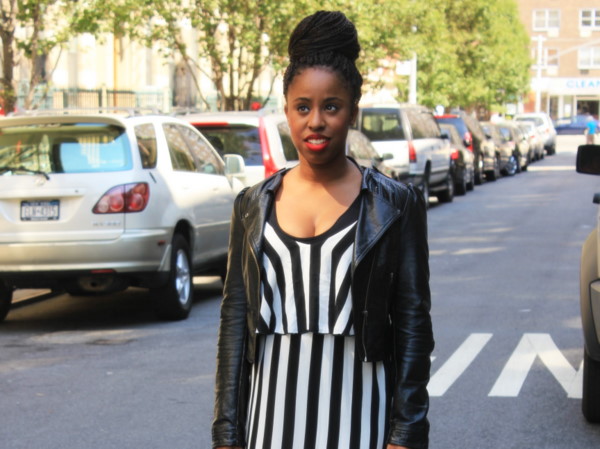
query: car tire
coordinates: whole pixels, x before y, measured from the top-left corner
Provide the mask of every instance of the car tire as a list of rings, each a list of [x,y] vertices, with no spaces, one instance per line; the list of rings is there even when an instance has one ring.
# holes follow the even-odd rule
[[[600,361],[592,359],[584,348],[583,381],[582,410],[584,416],[589,423],[600,423]]]
[[[482,155],[481,155],[473,161],[475,166],[474,171],[474,184],[477,185],[482,185],[484,180],[483,172],[481,167]]]
[[[475,175],[474,170],[470,170],[469,173],[469,179],[467,182],[467,189],[468,191],[472,191],[474,190],[475,182]]]
[[[9,287],[0,281],[0,321],[3,321],[9,312],[10,311],[13,293],[13,288]]]
[[[443,203],[449,203],[453,201],[454,195],[454,183],[451,171],[449,171],[447,175],[445,183],[446,187],[444,190],[437,194],[438,200]]]
[[[462,171],[462,176],[460,176],[460,180],[459,181],[455,183],[455,194],[460,196],[465,195],[468,189],[468,186],[469,180],[467,179],[469,175],[468,171],[465,167]]]
[[[505,169],[505,174],[508,176],[514,176],[518,171],[518,163],[517,158],[513,155],[511,155]]]
[[[499,171],[500,173],[499,165],[499,161],[497,157],[494,160],[494,166],[493,170],[490,170],[486,172],[486,180],[489,181],[496,181],[499,177]]]
[[[191,311],[193,300],[193,276],[191,268],[191,261],[189,245],[186,239],[181,234],[175,234],[172,243],[170,269],[168,281],[164,287],[156,289],[154,295],[155,310],[160,319],[173,321],[186,319]]]

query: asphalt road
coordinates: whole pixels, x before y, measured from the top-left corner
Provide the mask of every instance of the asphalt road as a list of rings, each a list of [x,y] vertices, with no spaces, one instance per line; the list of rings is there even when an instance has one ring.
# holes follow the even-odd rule
[[[600,425],[589,425],[580,414],[582,341],[578,299],[579,252],[582,243],[595,224],[597,208],[592,202],[593,193],[600,192],[600,178],[574,173],[575,150],[582,136],[565,136],[559,139],[558,154],[531,165],[529,172],[482,185],[450,204],[432,204],[429,215],[432,310],[436,342],[430,387],[431,449],[454,447],[473,449],[597,448],[600,443]],[[57,296],[36,301],[25,297],[33,292],[18,292],[21,300],[0,326],[0,449],[209,448],[213,393],[214,360],[221,285],[217,278],[202,278],[196,285],[196,303],[188,321],[172,323],[156,322],[143,290],[132,289],[117,295],[92,298]]]

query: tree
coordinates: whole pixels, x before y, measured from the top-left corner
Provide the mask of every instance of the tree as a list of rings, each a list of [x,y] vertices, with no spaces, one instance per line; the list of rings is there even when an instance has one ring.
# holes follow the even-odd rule
[[[91,13],[96,10],[98,5],[104,3],[96,0],[2,0],[0,14],[0,38],[2,42],[2,77],[0,81],[0,100],[6,112],[13,111],[17,103],[18,87],[24,92],[23,108],[30,109],[38,107],[34,96],[40,86],[47,83],[49,77],[46,73],[47,67],[51,74],[61,55],[61,49],[72,37],[85,32],[97,34],[103,31],[99,17]],[[20,65],[28,71],[28,77],[20,82],[19,86],[15,86],[14,68]],[[48,59],[52,53],[54,60]]]
[[[530,59],[528,51],[529,39],[523,25],[519,20],[516,2],[512,0],[435,0],[436,6],[423,14],[421,23],[431,23],[440,30],[435,32],[429,26],[419,47],[419,73],[420,100],[429,107],[438,104],[474,109],[482,108],[486,110],[509,101],[513,101],[528,90]],[[438,36],[434,45],[423,45],[432,36]]]

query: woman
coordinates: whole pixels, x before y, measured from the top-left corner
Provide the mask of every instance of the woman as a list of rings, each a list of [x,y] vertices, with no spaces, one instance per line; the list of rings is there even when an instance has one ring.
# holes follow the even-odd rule
[[[284,76],[285,110],[299,158],[298,166],[280,172],[239,194],[234,207],[227,276],[224,289],[218,344],[213,447],[260,449],[343,449],[426,448],[428,444],[428,397],[426,389],[433,345],[430,315],[428,252],[425,202],[417,189],[396,182],[369,168],[360,167],[345,155],[346,136],[357,115],[362,79],[354,64],[360,50],[355,27],[342,13],[320,11],[299,22],[289,42],[290,64]]]

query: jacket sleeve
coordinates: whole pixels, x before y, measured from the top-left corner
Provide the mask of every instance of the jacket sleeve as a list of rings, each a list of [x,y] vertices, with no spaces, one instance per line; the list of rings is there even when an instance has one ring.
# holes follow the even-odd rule
[[[420,190],[410,186],[411,193],[401,219],[397,237],[400,239],[396,290],[391,306],[391,315],[393,338],[393,361],[395,372],[395,381],[388,442],[414,449],[427,449],[428,443],[429,423],[427,419],[429,404],[429,396],[426,388],[430,373],[430,357],[434,344],[430,312],[429,265],[428,260],[429,254],[427,238],[427,219],[425,202]]]
[[[228,256],[227,273],[224,286],[217,345],[215,397],[214,418],[212,428],[212,441],[213,447],[224,446],[245,446],[245,429],[247,392],[249,380],[249,365],[245,358],[247,330],[246,312],[247,308],[246,297],[242,273],[242,252],[244,235],[242,222],[241,207],[242,199],[245,191],[242,191],[236,199],[232,216]]]

